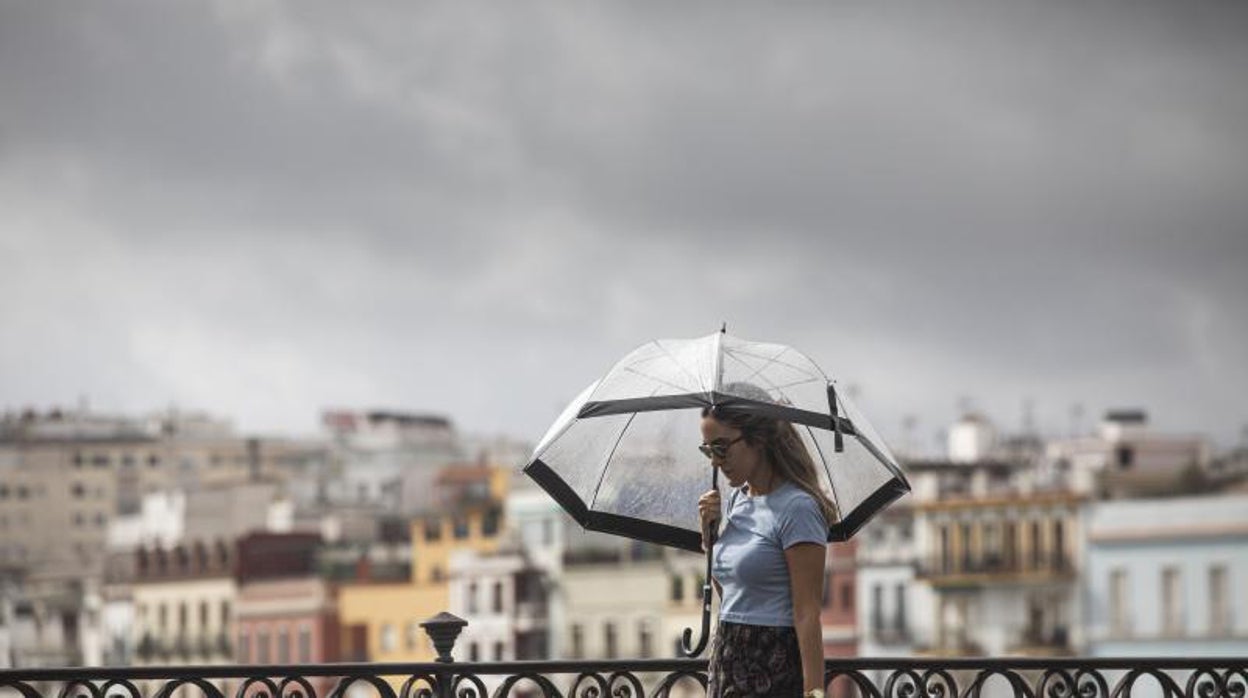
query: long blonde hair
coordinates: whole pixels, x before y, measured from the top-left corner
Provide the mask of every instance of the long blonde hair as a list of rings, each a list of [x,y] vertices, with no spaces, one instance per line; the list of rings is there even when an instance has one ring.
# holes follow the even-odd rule
[[[819,505],[826,523],[829,527],[841,519],[836,505],[820,486],[814,460],[792,424],[787,421],[735,409],[729,406],[713,406],[702,409],[702,417],[711,417],[725,425],[740,430],[745,443],[760,449],[763,456],[781,479],[791,482],[811,496]],[[766,392],[753,384],[739,384],[728,385],[728,391],[735,395],[757,400],[762,396],[762,401],[772,402]]]

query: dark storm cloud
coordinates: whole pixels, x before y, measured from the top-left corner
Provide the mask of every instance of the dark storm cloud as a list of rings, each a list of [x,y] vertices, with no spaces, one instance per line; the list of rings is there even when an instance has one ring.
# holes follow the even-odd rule
[[[1203,430],[1229,443],[1246,421],[1248,203],[1248,12],[1236,3],[1056,5],[1052,3],[867,4],[773,8],[525,5],[135,3],[31,4],[0,8],[0,290],[7,296],[0,333],[5,402],[45,404],[88,393],[101,403],[135,410],[174,400],[230,413],[250,428],[307,428],[326,403],[445,408],[466,425],[536,436],[568,397],[632,346],[652,337],[701,335],[727,319],[740,334],[796,344],[860,390],[887,434],[910,412],[935,432],[965,395],[1012,427],[1028,397],[1048,430],[1064,428],[1067,406],[1144,405],[1163,428]]]

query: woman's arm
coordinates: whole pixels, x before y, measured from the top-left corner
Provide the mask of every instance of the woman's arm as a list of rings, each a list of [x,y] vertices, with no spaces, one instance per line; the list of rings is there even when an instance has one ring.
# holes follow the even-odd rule
[[[803,693],[816,689],[824,691],[824,666],[822,629],[820,617],[826,546],[812,543],[800,543],[785,549],[785,557],[790,575],[795,629],[800,650],[804,685]]]

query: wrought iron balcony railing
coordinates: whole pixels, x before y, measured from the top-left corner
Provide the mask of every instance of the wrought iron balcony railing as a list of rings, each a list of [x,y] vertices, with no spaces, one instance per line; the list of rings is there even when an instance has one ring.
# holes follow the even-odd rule
[[[540,695],[544,698],[631,698],[705,695],[706,659],[591,661],[455,662],[450,651],[465,622],[444,613],[424,624],[439,654],[437,662],[417,664],[210,665],[170,667],[24,669],[0,671],[0,696],[20,698],[354,698],[361,695],[382,698],[475,698]],[[927,658],[919,659],[855,658],[825,660],[825,679],[831,696],[870,698],[983,698],[1002,695],[1018,698],[1138,698],[1145,695],[1166,698],[1244,698],[1248,689],[1248,658],[1017,659],[1001,658]]]

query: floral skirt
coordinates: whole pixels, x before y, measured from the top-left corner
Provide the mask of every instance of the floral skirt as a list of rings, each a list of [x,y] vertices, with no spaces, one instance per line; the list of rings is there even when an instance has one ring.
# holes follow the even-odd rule
[[[709,676],[708,698],[778,697],[802,697],[803,679],[799,645],[794,628],[751,625],[720,621],[713,640],[708,672]]]

